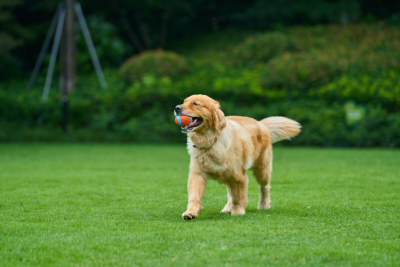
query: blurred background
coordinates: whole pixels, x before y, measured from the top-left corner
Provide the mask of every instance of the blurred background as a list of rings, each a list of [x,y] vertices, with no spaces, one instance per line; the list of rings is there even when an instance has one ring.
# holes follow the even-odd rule
[[[165,143],[184,142],[185,137],[174,123],[173,107],[192,94],[206,94],[220,101],[225,114],[248,116],[258,119],[276,115],[287,116],[303,124],[303,132],[287,145],[359,147],[400,147],[400,1],[359,0],[339,1],[315,0],[253,0],[220,1],[202,0],[117,0],[113,1],[87,0],[80,1],[88,28],[108,86],[103,88],[98,80],[76,16],[63,25],[73,25],[73,32],[63,34],[48,98],[45,102],[42,96],[51,56],[52,39],[37,77],[29,91],[27,86],[58,5],[65,1],[45,0],[0,0],[0,142],[48,141]],[[63,131],[62,94],[68,95],[67,122]],[[67,89],[63,88],[63,76],[66,70],[65,61],[69,62],[71,85]],[[67,35],[70,42],[67,49]]]

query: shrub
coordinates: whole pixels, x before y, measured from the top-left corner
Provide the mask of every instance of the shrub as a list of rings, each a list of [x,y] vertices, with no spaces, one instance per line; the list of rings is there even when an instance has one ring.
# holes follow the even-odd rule
[[[172,78],[176,77],[188,71],[189,67],[184,58],[173,52],[158,50],[154,51],[148,51],[132,57],[125,62],[121,67],[121,72],[122,76],[126,81],[133,82],[141,80],[145,75],[153,75],[156,77],[164,77],[164,76]]]
[[[62,117],[59,91],[52,87],[48,102],[40,101],[44,77],[31,92],[25,92],[26,81],[16,80],[0,83],[0,141],[44,140],[95,141],[176,142],[184,142],[185,136],[179,133],[179,129],[173,122],[173,107],[182,102],[183,98],[192,94],[206,94],[220,101],[225,115],[241,115],[259,119],[276,115],[286,116],[300,122],[303,127],[301,134],[286,144],[327,146],[400,147],[400,72],[398,68],[400,61],[400,32],[397,28],[351,25],[345,27],[339,26],[320,26],[316,28],[302,28],[294,38],[301,51],[295,53],[286,52],[271,59],[265,65],[259,64],[251,68],[233,67],[225,59],[231,56],[229,47],[223,48],[224,42],[220,42],[217,49],[204,61],[209,49],[206,45],[201,55],[191,56],[191,70],[177,78],[173,75],[160,74],[150,67],[128,85],[122,80],[119,71],[105,71],[106,79],[109,85],[107,90],[100,89],[95,75],[79,76],[76,89],[69,96],[69,132],[64,136],[60,130]],[[364,116],[351,122],[346,119],[346,109],[344,103],[349,100],[354,101],[356,109],[362,109]],[[152,51],[143,54],[155,54],[163,51]],[[259,84],[260,76],[264,84]],[[227,46],[233,43],[226,41]],[[139,54],[135,59],[144,56]],[[314,34],[318,40],[313,39]]]
[[[250,38],[236,48],[235,53],[236,60],[238,64],[247,65],[253,65],[257,63],[261,63],[266,62],[278,55],[288,51],[296,51],[296,46],[292,39],[288,36],[282,33],[276,32],[270,32],[272,33],[259,34],[255,36]]]
[[[378,147],[378,146],[391,148],[400,147],[400,113],[389,113],[384,110],[380,108],[370,108],[365,119],[360,122],[351,132],[351,145],[355,146],[364,147]]]
[[[339,53],[335,55],[334,51],[313,51],[309,53],[291,54],[286,54],[271,60],[261,71],[260,79],[260,83],[263,88],[270,88],[290,90],[304,90],[325,84],[329,82],[339,75],[348,65],[347,61],[338,60],[337,58],[342,56]]]
[[[302,52],[300,53],[287,53],[272,59],[266,64],[261,72],[260,83],[263,88],[273,88],[291,90],[309,90],[329,83],[336,79],[341,75],[345,74],[353,76],[367,75],[379,77],[382,73],[391,69],[398,69],[400,62],[400,31],[394,27],[390,27],[383,25],[366,25],[337,26],[317,27],[308,28],[303,27],[293,29],[289,32]]]
[[[255,103],[252,105],[246,105],[234,104],[229,101],[221,101],[222,107],[226,115],[234,115],[249,116],[259,120],[269,116],[286,116],[297,121],[302,125],[302,129],[301,133],[289,142],[285,142],[286,145],[301,145],[322,146],[326,147],[333,146],[347,147],[351,146],[362,147],[400,147],[400,112],[394,113],[389,113],[383,109],[367,106],[367,112],[363,119],[356,124],[352,125],[347,125],[344,105],[337,103],[331,103],[319,100],[311,100],[281,101],[277,102],[264,99],[264,103]]]
[[[354,76],[345,74],[332,82],[321,87],[310,93],[312,97],[321,98],[330,101],[338,100],[342,102],[348,100],[354,100],[359,103],[385,107],[386,110],[395,111],[400,111],[400,72],[395,70],[390,70],[383,72],[379,75],[370,75],[366,74]]]

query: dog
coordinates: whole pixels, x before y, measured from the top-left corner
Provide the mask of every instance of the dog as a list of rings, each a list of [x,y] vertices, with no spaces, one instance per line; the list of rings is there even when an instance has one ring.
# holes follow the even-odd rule
[[[227,202],[221,212],[233,215],[244,215],[247,202],[247,191],[248,181],[247,170],[251,169],[259,185],[259,194],[258,209],[270,209],[270,194],[273,151],[272,153],[272,144],[284,139],[289,139],[299,134],[302,126],[296,121],[283,117],[269,117],[259,121],[252,118],[239,116],[225,116],[220,107],[219,102],[205,95],[192,95],[184,100],[183,104],[177,105],[174,110],[175,116],[181,115],[192,117],[192,122],[188,125],[184,125],[181,129],[183,133],[187,134],[187,149],[190,156],[190,169],[187,187],[188,191],[188,202],[187,209],[182,215],[183,220],[190,220],[197,217],[201,208],[201,202],[208,179],[213,179],[225,185],[227,189]]]

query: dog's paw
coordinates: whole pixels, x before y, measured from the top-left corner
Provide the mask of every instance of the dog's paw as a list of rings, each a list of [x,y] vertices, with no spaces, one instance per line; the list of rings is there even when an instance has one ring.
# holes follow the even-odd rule
[[[258,209],[262,209],[260,210],[265,209],[270,209],[270,203],[259,203],[258,205]]]
[[[233,207],[231,211],[230,210],[231,214],[232,215],[244,215],[245,213],[245,208],[241,207]]]
[[[190,211],[186,211],[182,214],[182,218],[185,220],[189,220],[194,219],[197,217],[197,213]]]
[[[219,212],[224,213],[230,213],[231,212],[231,208],[227,208],[225,207]]]
[[[228,202],[220,212],[223,213],[230,213],[232,209],[232,203],[230,202]]]

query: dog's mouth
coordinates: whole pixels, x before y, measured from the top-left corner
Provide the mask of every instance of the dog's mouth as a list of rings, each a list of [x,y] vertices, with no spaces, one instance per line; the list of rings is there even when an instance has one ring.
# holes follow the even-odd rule
[[[195,129],[197,127],[202,124],[203,120],[203,119],[199,117],[195,117],[191,116],[190,115],[192,123],[191,121],[191,123],[181,127],[182,132],[186,133],[191,131]]]

